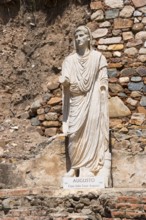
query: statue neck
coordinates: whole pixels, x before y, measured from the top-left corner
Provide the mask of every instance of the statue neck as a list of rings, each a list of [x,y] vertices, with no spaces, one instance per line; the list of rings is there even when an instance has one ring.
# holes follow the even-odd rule
[[[80,56],[84,56],[88,55],[90,51],[89,48],[79,48],[77,51],[78,55]]]

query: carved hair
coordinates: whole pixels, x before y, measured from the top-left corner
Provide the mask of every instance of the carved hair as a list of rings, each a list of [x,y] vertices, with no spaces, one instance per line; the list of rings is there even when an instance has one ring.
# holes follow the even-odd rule
[[[91,43],[92,39],[92,35],[90,29],[86,26],[82,25],[82,26],[77,27],[74,33],[74,38],[75,36],[75,34],[80,31],[82,31],[89,36],[90,40],[88,46],[90,50],[92,48]],[[74,41],[74,46],[77,51],[75,40]]]
[[[75,34],[79,31],[84,31],[84,33],[87,33],[85,34],[90,35],[90,31],[88,27],[86,26],[82,26],[84,25],[77,27],[74,33]]]

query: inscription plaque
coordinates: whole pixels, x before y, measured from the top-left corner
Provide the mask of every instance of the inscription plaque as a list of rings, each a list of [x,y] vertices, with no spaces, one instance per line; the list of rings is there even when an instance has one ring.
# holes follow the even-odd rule
[[[93,188],[104,188],[104,179],[101,175],[99,178],[99,176],[97,177],[63,177],[63,188],[66,189],[76,189]]]

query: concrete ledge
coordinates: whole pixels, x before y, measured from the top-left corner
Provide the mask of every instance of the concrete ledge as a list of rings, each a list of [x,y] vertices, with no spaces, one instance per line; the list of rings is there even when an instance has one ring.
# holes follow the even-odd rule
[[[117,195],[138,195],[142,194],[146,196],[146,189],[140,188],[130,188],[132,189],[126,188],[115,188],[97,189],[81,189],[83,190],[76,189],[70,190],[66,189],[49,187],[45,187],[41,188],[42,187],[38,187],[34,188],[22,188],[10,189],[6,189],[0,190],[0,198],[7,197],[19,196],[34,195],[44,195],[48,197],[62,197],[76,195],[87,195],[90,193],[92,193],[98,195],[105,195],[105,194],[110,196]]]

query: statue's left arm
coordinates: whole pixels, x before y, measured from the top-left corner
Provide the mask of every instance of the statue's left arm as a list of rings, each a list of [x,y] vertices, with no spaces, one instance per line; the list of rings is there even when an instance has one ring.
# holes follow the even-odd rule
[[[107,63],[106,59],[102,54],[100,58],[99,68],[98,79],[101,93],[108,92],[108,80],[107,67]]]
[[[100,78],[99,76],[100,80],[100,90],[103,94],[103,92],[107,92],[108,90],[108,80],[107,73],[107,69],[108,68],[104,67],[100,70],[99,74]]]
[[[70,103],[69,105],[70,101],[69,101],[70,99],[70,93],[69,89],[70,85],[69,74],[70,76],[70,71],[69,66],[70,68],[70,62],[69,64],[68,59],[65,59],[62,66],[62,74],[59,79],[59,80],[63,87],[63,132],[66,136],[68,132],[68,123],[69,111]]]
[[[100,97],[100,112],[102,123],[102,130],[105,135],[105,139],[107,140],[107,145],[105,146],[106,150],[108,148],[109,130],[109,117],[108,100],[108,80],[107,67],[107,63],[105,58],[102,54],[100,61],[98,76],[98,82]]]

